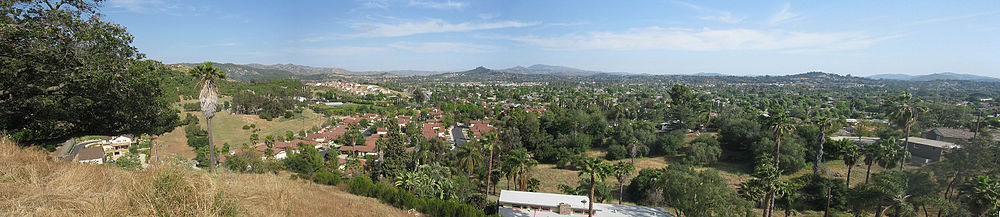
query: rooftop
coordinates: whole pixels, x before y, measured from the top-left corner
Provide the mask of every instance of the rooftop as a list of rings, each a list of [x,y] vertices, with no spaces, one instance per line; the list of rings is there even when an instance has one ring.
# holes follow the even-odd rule
[[[532,205],[552,207],[556,207],[561,203],[569,204],[574,209],[588,209],[588,198],[585,196],[559,194],[532,192],[502,190],[499,198],[499,202],[504,203],[511,203],[527,205]]]
[[[101,159],[103,158],[105,153],[103,148],[99,146],[94,146],[96,147],[84,148],[80,150],[79,150],[77,158],[79,159],[77,160],[88,160]]]
[[[943,137],[951,138],[968,139],[972,139],[975,133],[968,130],[962,129],[958,129],[943,127],[933,128],[928,130],[927,132],[934,132]]]
[[[588,209],[587,197],[583,196],[545,193],[532,192],[512,191],[502,190],[499,201],[502,203],[507,203],[525,205],[531,205],[551,207],[556,207],[561,203],[567,203],[574,209]],[[610,204],[594,203],[595,217],[673,217],[673,215],[662,208],[656,207],[635,206]],[[548,211],[535,211],[523,209],[500,208],[499,211],[501,216],[566,217],[566,216],[575,217],[588,216],[585,214],[572,214],[566,215]]]
[[[908,137],[909,139],[909,143],[919,144],[929,146],[941,148],[959,148],[960,146],[950,142],[941,141],[928,139],[917,137]]]

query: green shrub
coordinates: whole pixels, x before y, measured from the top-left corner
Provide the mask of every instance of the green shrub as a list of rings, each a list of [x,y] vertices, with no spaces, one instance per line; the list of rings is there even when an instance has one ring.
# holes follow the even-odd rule
[[[351,179],[348,183],[348,191],[353,194],[376,198],[385,203],[401,209],[408,209],[413,208],[428,216],[453,216],[457,217],[462,216],[487,216],[484,212],[470,205],[449,200],[433,199],[424,199],[397,188],[374,182],[369,178],[364,176]]]
[[[336,174],[332,172],[328,171],[322,171],[318,173],[317,173],[314,178],[314,182],[321,184],[330,185],[336,185],[340,183],[341,182],[339,174]]]
[[[628,158],[629,154],[625,147],[621,145],[613,145],[608,148],[607,153],[605,157],[608,160],[616,160]]]
[[[187,103],[183,104],[183,107],[185,111],[200,111],[200,104],[196,102],[192,102],[194,103]]]
[[[718,160],[721,155],[721,148],[717,145],[713,145],[702,142],[697,142],[692,144],[683,151],[687,154],[686,155],[683,162],[695,165],[709,165],[713,164],[718,161]]]

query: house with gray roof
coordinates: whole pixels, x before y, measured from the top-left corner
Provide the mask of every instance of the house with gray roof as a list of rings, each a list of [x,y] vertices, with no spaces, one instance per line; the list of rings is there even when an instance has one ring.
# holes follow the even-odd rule
[[[581,217],[588,216],[589,200],[587,196],[585,196],[545,193],[502,190],[499,199],[498,213],[502,216],[507,217]],[[672,217],[674,216],[662,208],[656,207],[634,206],[625,205],[594,203],[594,217]]]
[[[974,132],[964,129],[958,129],[943,127],[935,127],[937,128],[932,128],[922,133],[923,138],[954,143],[958,143],[965,142],[971,139],[975,136]]]
[[[911,161],[914,161],[927,163],[941,160],[944,153],[953,149],[960,148],[960,146],[951,142],[934,140],[917,137],[909,137],[907,147],[911,155]]]

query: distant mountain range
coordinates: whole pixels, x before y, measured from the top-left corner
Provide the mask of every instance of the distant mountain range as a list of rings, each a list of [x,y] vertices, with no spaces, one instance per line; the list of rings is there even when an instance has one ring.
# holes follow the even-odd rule
[[[612,76],[635,75],[650,75],[619,72],[607,72],[586,70],[562,66],[538,64],[526,67],[520,66],[504,69],[495,70],[481,67],[472,70],[456,72],[408,70],[384,71],[352,71],[341,68],[331,67],[316,67],[291,64],[276,64],[272,65],[250,64],[216,63],[215,66],[227,72],[229,79],[243,82],[262,81],[287,78],[318,81],[323,80],[333,80],[356,76],[426,76],[441,75],[454,78],[456,76],[467,78],[478,75],[497,78],[512,78],[515,74],[541,76]],[[926,75],[884,74],[870,76],[866,78],[877,79],[915,81],[954,80],[960,80],[994,82],[1000,82],[1000,78],[945,72]],[[674,74],[680,76],[718,77],[735,76],[726,74],[701,72],[692,74]],[[172,65],[188,67],[194,67],[198,63],[180,63]]]
[[[1000,82],[1000,78],[996,78],[992,77],[967,74],[962,74],[947,72],[937,73],[925,75],[918,75],[896,74],[883,74],[868,76],[868,78],[877,79],[897,80],[918,81],[950,80],[962,80],[979,81],[996,82]]]
[[[548,75],[571,76],[588,76],[598,74],[606,73],[607,72],[592,71],[573,68],[561,66],[545,65],[541,64],[537,64],[528,67],[518,66],[506,69],[497,70],[504,72],[521,74],[538,75]]]

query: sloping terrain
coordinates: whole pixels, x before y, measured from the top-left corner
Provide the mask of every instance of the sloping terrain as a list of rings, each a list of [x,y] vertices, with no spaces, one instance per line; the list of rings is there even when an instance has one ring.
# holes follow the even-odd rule
[[[217,174],[188,170],[176,165],[156,165],[145,171],[128,171],[109,166],[54,161],[43,151],[35,147],[23,148],[5,139],[0,137],[0,216],[411,216],[405,211],[380,203],[376,199],[352,195],[337,187],[321,185],[272,174],[240,174],[221,171]]]

